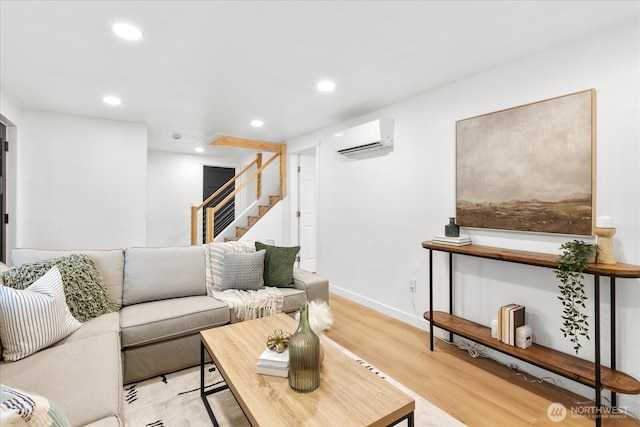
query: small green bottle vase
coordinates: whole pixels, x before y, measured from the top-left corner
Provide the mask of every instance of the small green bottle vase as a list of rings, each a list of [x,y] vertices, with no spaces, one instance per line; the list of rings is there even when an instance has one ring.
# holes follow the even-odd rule
[[[459,237],[460,235],[460,230],[459,226],[455,223],[455,217],[450,217],[449,220],[449,224],[445,224],[445,236],[450,237]]]
[[[301,307],[300,312],[300,322],[298,328],[289,341],[289,385],[295,391],[303,393],[310,392],[318,388],[320,384],[320,341],[318,337],[311,329],[309,323],[309,307],[308,303],[304,303]]]

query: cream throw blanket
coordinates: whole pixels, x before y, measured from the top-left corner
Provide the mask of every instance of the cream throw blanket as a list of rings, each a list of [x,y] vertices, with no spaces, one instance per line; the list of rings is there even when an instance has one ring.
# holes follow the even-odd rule
[[[214,291],[212,294],[213,297],[228,304],[231,309],[235,311],[237,319],[241,321],[249,320],[276,314],[281,313],[282,311],[284,295],[277,287],[264,287],[263,289],[257,290],[242,290],[230,289],[223,291]]]

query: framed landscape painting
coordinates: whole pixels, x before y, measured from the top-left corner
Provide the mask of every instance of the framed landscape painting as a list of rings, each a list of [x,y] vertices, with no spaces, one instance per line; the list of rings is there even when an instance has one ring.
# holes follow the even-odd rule
[[[584,91],[458,121],[456,125],[456,222],[458,226],[591,236],[594,218],[595,192],[595,89]]]

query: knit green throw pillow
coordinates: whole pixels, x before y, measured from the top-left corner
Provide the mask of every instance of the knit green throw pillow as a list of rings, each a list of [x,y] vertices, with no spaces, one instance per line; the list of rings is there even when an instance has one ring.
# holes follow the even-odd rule
[[[50,270],[54,265],[58,267],[62,277],[66,301],[73,316],[80,322],[85,322],[99,315],[119,310],[117,305],[112,302],[105,284],[92,259],[86,255],[78,254],[26,264],[11,269],[1,274],[5,285],[20,290],[26,288]]]
[[[299,246],[291,247],[281,247],[268,245],[255,241],[256,251],[266,249],[264,264],[264,282],[265,286],[278,287],[284,287],[295,288],[293,277],[293,266],[300,248]]]

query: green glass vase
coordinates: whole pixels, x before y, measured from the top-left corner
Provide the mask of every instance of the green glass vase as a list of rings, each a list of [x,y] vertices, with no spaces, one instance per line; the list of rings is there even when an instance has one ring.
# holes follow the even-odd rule
[[[301,307],[300,312],[300,320],[298,328],[289,341],[289,385],[295,391],[303,393],[310,392],[318,388],[320,384],[320,341],[318,337],[312,330],[309,323],[309,307],[308,303],[304,303]]]

